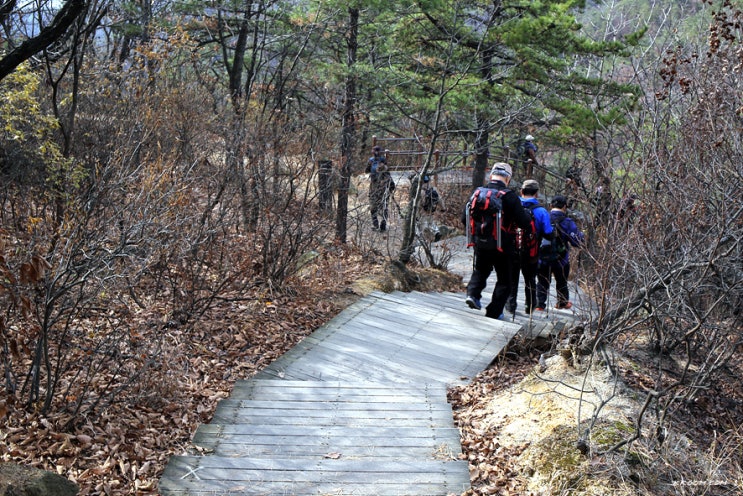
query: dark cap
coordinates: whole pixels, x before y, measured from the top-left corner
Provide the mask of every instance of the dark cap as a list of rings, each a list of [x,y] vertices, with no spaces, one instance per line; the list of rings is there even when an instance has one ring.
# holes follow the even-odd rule
[[[554,208],[563,208],[567,206],[567,201],[566,197],[561,195],[557,195],[552,198],[551,202],[551,206]]]

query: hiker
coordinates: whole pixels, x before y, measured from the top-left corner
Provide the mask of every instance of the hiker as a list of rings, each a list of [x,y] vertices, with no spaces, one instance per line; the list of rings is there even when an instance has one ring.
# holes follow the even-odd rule
[[[373,146],[373,154],[368,160],[366,168],[366,173],[370,175],[370,179],[372,182],[376,180],[378,171],[378,166],[383,163],[386,164],[387,162],[386,157],[382,153],[382,149],[378,146]]]
[[[530,215],[531,221],[531,233],[521,232],[517,239],[517,253],[512,268],[511,291],[506,307],[510,314],[515,314],[517,307],[517,297],[520,274],[524,277],[525,306],[525,313],[530,315],[537,306],[536,283],[538,264],[538,251],[543,239],[553,240],[553,230],[550,220],[550,213],[538,201],[539,183],[532,179],[528,179],[522,183],[520,202]]]
[[[432,238],[434,242],[440,241],[441,237],[440,229],[433,215],[439,207],[444,208],[443,199],[431,181],[429,175],[424,175],[420,194],[422,199],[421,208],[423,212],[421,220],[422,231],[425,236]]]
[[[370,200],[370,210],[374,230],[378,230],[382,232],[386,231],[388,218],[388,208],[389,200],[395,188],[395,183],[389,171],[386,163],[380,163],[376,168],[376,177],[371,181],[369,194]]]
[[[466,207],[463,217],[465,225],[469,222],[474,230],[478,225],[484,229],[474,232],[471,244],[474,248],[473,269],[467,288],[466,304],[473,309],[481,309],[481,297],[489,276],[495,270],[497,278],[491,301],[486,308],[486,316],[492,318],[502,318],[504,306],[511,292],[511,268],[515,254],[515,227],[530,231],[530,217],[521,204],[518,195],[507,187],[512,177],[512,167],[505,163],[495,163],[491,171],[489,183],[483,188],[476,189]],[[492,219],[490,225],[485,229],[486,222],[476,218],[476,212],[469,210],[483,196],[487,197],[487,204],[499,203],[501,229],[493,228]],[[465,228],[471,230],[470,225]]]
[[[370,210],[374,230],[379,229],[380,225],[377,214],[384,212],[382,203],[384,198],[382,185],[379,180],[380,176],[379,166],[388,164],[386,158],[382,153],[380,146],[374,146],[372,155],[368,160],[365,172],[369,174],[370,184],[369,188]],[[384,215],[385,222],[387,217]],[[386,229],[386,221],[385,226]]]
[[[528,180],[533,177],[534,167],[539,165],[536,156],[538,150],[537,146],[533,143],[534,139],[533,135],[528,134],[525,138],[524,149],[524,154],[525,176]]]
[[[573,306],[569,299],[568,280],[570,273],[570,247],[581,248],[585,242],[585,236],[578,228],[574,221],[567,214],[567,200],[562,194],[552,198],[550,216],[551,222],[555,229],[553,243],[564,242],[564,252],[553,261],[545,261],[540,259],[537,273],[537,311],[545,311],[552,275],[555,279],[557,298],[555,309],[569,309]]]

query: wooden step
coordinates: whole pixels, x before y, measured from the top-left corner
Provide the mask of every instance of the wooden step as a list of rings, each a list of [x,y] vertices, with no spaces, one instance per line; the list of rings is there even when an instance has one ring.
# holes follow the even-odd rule
[[[443,496],[453,493],[460,494],[470,487],[468,466],[466,461],[363,460],[325,459],[262,459],[216,456],[195,457],[189,456],[178,456],[171,459],[160,482],[160,493],[171,495],[241,494],[246,495],[292,495],[296,496],[326,494],[371,495],[414,495]]]

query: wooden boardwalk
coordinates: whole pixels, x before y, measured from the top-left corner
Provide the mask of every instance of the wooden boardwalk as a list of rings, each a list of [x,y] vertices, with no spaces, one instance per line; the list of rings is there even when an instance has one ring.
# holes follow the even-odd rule
[[[221,401],[210,424],[199,427],[192,440],[202,453],[171,457],[159,484],[161,495],[243,494],[248,495],[459,495],[471,486],[467,462],[457,459],[461,452],[459,431],[454,425],[446,394],[448,386],[465,384],[486,367],[517,332],[530,329],[545,333],[561,320],[552,318],[536,326],[536,320],[508,322],[491,320],[465,306],[463,294],[445,293],[374,293],[356,302],[308,337],[252,379],[237,383],[229,399]]]

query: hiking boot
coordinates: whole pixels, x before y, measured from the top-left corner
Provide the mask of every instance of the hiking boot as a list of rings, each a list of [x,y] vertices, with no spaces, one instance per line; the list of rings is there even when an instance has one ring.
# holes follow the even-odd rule
[[[572,308],[573,304],[572,303],[568,301],[567,303],[563,304],[559,304],[555,306],[555,309],[561,309],[566,310]]]
[[[479,310],[483,307],[481,307],[480,299],[476,298],[472,296],[467,296],[467,297],[465,301],[468,306],[473,309]]]

